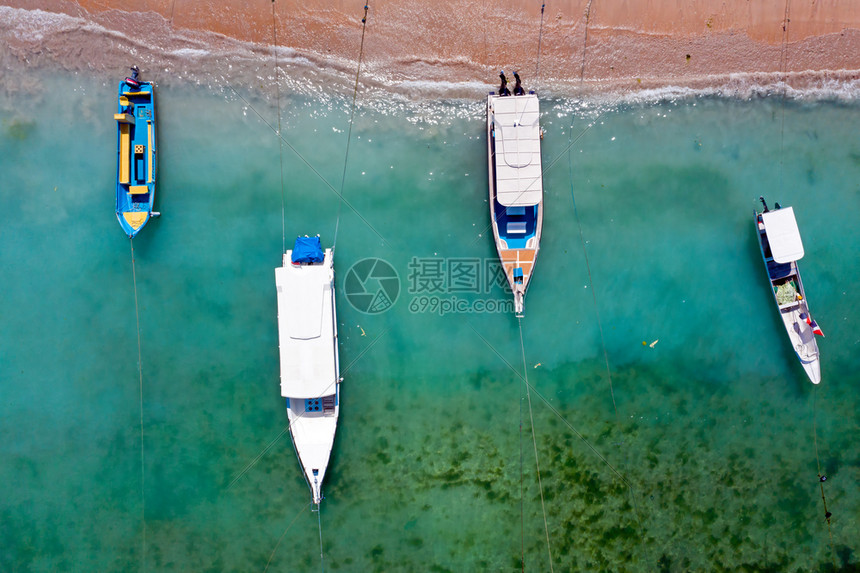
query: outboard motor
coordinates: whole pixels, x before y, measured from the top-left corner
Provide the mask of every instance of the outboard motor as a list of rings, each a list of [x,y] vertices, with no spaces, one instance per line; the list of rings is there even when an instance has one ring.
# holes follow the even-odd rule
[[[140,72],[138,67],[135,65],[130,68],[132,72],[132,77],[126,77],[124,81],[128,85],[133,88],[140,88],[141,83],[138,80],[139,74]]]
[[[769,210],[768,206],[767,205],[763,196],[760,196],[759,199],[761,202],[763,206],[763,212],[768,212]]]

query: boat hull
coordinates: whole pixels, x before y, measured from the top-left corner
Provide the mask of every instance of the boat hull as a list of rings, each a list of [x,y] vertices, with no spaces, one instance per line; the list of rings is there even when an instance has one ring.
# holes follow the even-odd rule
[[[528,205],[506,206],[499,199],[498,156],[497,141],[502,141],[502,128],[498,127],[494,114],[494,100],[500,97],[490,93],[487,105],[487,132],[489,207],[495,246],[505,275],[514,298],[514,308],[517,315],[522,316],[524,312],[524,298],[534,271],[539,251],[543,220],[542,181],[539,157],[539,141],[537,153],[537,176],[534,185],[540,189],[540,199],[534,204]],[[503,96],[505,100],[513,101],[519,98],[532,98],[536,101],[536,96],[532,94],[526,96]]]
[[[285,399],[291,437],[294,448],[315,504],[323,500],[322,489],[334,442],[339,415],[340,381],[334,282],[333,255],[331,249],[326,249],[322,263],[296,264],[291,263],[292,250],[285,253],[283,266],[275,270],[278,304],[279,346],[281,374],[281,394]]]
[[[805,372],[813,384],[819,384],[821,380],[820,357],[804,288],[796,261],[781,263],[774,260],[766,230],[762,218],[762,213],[755,212],[754,222],[759,239],[760,250],[771,286],[772,295],[784,327],[794,350]],[[791,301],[786,298],[785,291],[797,293]]]
[[[313,503],[318,504],[323,500],[322,487],[333,448],[339,414],[339,384],[336,384],[334,398],[334,411],[321,413],[307,410],[307,400],[286,398],[288,418],[292,442],[306,481],[311,491]]]
[[[153,82],[136,82],[132,84],[127,79],[119,83],[117,105],[117,111],[114,116],[117,126],[116,214],[120,226],[131,239],[141,230],[152,217],[156,191],[157,157],[156,110],[154,87]]]

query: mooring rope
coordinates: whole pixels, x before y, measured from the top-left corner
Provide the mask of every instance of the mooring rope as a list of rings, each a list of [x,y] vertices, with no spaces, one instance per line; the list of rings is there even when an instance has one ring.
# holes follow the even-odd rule
[[[234,95],[242,101],[284,144],[336,195],[347,205],[350,209],[373,233],[377,235],[384,244],[388,244],[388,242],[376,229],[347,199],[343,197],[301,153],[287,140],[282,135],[278,133],[277,127],[268,122],[256,108],[231,85],[227,85]]]
[[[788,88],[787,83],[787,46],[789,35],[790,13],[790,0],[786,0],[783,24],[783,31],[779,65],[782,78],[783,87],[781,101],[780,151],[780,182],[779,187],[782,188],[784,173],[783,165],[784,145],[785,109]]]
[[[608,353],[597,299],[595,287],[586,246],[582,224],[579,215],[574,192],[572,162],[570,151],[568,151],[570,187],[570,193],[573,204],[575,216],[579,231],[579,235],[584,256],[592,298],[596,316],[596,320],[598,325],[605,367],[607,373],[610,392],[615,415],[616,423],[620,430],[620,421],[613,387],[611,370],[608,357]]]
[[[569,171],[570,193],[573,205],[586,266],[593,303],[595,310],[609,386],[617,426],[620,428],[620,421],[612,381],[612,377],[608,354],[595,288],[582,225],[575,198],[573,182],[572,155],[571,150],[573,145],[590,130],[607,111],[612,108],[624,92],[622,92],[613,104],[600,113],[597,118],[586,126],[575,139],[569,136],[569,142],[565,150],[545,169],[547,170],[561,158],[562,154],[567,153]],[[589,1],[585,12],[586,42],[583,46],[582,64],[580,80],[580,86],[584,79],[585,52],[587,45],[587,29],[590,15],[591,1]],[[573,114],[572,114],[569,134],[573,134]]]
[[[784,175],[784,153],[785,111],[788,87],[787,80],[788,73],[787,68],[788,57],[787,46],[789,40],[790,18],[790,0],[786,0],[783,23],[783,31],[780,55],[780,69],[782,84],[780,138],[780,188],[782,188]],[[813,405],[812,410],[814,447],[820,491],[828,534],[831,557],[834,567],[837,568],[833,539],[831,519],[832,514],[828,509],[824,488],[824,484],[827,478],[822,472],[817,440],[817,395],[818,385],[815,385],[813,391]]]
[[[542,39],[542,35],[544,20],[545,2],[543,2],[541,8],[541,13],[539,33],[539,38],[537,52],[536,64],[535,79],[535,83],[537,83],[539,75],[539,69],[541,53]]]
[[[833,542],[833,538],[831,522],[831,518],[832,514],[828,511],[827,503],[824,490],[824,484],[827,479],[822,472],[817,441],[817,423],[816,419],[817,403],[817,392],[818,386],[816,385],[813,390],[813,411],[812,415],[813,421],[813,427],[814,449],[816,458],[817,470],[821,496],[829,538],[829,543],[834,567],[837,567]]]
[[[530,393],[530,386],[527,375],[528,369],[525,357],[523,336],[522,329],[522,316],[518,320],[521,349],[525,387],[528,404],[535,459],[543,519],[544,523],[550,569],[551,573],[554,571],[553,563],[545,504],[544,495],[542,489],[542,481],[537,447],[536,442],[536,435]]]
[[[136,275],[133,239],[130,239],[130,243],[135,309],[138,356],[139,390],[140,443],[141,488],[141,509],[142,531],[142,570],[146,571],[146,517],[145,510],[146,506],[145,501],[145,461],[144,438],[143,391],[142,360],[140,321]]]
[[[548,399],[543,396],[537,389],[533,387],[513,365],[482,335],[470,323],[469,326],[473,331],[498,358],[507,365],[508,368],[526,384],[533,393],[549,408],[552,413],[592,451],[622,482],[630,488],[633,488],[622,473],[618,470],[593,446],[588,441],[559,411],[552,406]]]
[[[579,230],[580,238],[585,260],[589,283],[589,287],[592,293],[592,298],[599,330],[604,361],[615,417],[616,427],[622,437],[621,443],[623,444],[623,433],[615,397],[611,370],[600,313],[586,246],[583,229],[575,199],[573,184],[572,161],[569,154],[570,187],[571,197],[573,203],[575,216]],[[641,532],[643,526],[634,489],[626,479],[622,478],[627,487],[636,519]]]
[[[321,571],[324,573],[324,560],[323,545],[321,523],[321,516],[320,506],[318,503],[316,511],[318,518],[319,542],[320,546]]]
[[[264,573],[268,570],[272,560],[279,546],[286,535],[293,525],[297,520],[312,504],[309,503],[303,507],[301,511],[299,511],[293,519],[285,529],[278,541],[270,556],[264,569]]]
[[[351,106],[349,124],[342,178],[339,195],[341,199],[338,208],[332,250],[336,249],[339,227],[339,223],[342,205],[344,201],[343,195],[348,164],[351,136],[354,120],[360,74],[366,28],[367,19],[369,7],[369,3],[365,3],[364,8],[364,15],[361,20],[362,24],[362,30],[359,54],[355,79],[353,97]]]
[[[525,560],[524,537],[524,466],[523,439],[522,385],[517,385],[521,388],[519,401],[519,460],[520,482],[520,502],[521,524],[521,571],[525,573]]]
[[[601,345],[614,412],[616,428],[623,438],[623,434],[612,382],[612,375],[604,333],[591,269],[585,241],[583,228],[575,198],[571,150],[573,145],[591,129],[603,115],[613,108],[628,90],[626,89],[621,91],[614,101],[600,113],[596,119],[589,123],[583,131],[574,139],[570,139],[566,149],[550,164],[550,168],[563,154],[567,152],[568,161],[570,188],[570,193],[578,228],[586,266],[590,288],[601,340]],[[631,483],[612,467],[619,477],[627,486],[632,508],[642,537],[644,540],[644,526],[641,518],[635,491]],[[580,77],[580,89],[584,81],[584,74],[587,49],[588,29],[592,0],[589,0],[584,13],[585,25]],[[573,112],[572,114],[569,134],[573,134]],[[629,448],[627,453],[629,457]]]
[[[588,31],[588,27],[590,20],[590,13],[592,2],[592,0],[589,0],[584,13],[585,23],[583,46],[581,62],[580,81],[580,88],[584,80],[584,75],[586,55],[587,49]]]
[[[283,154],[283,139],[280,137],[281,133],[281,116],[280,93],[279,74],[278,49],[276,27],[275,0],[272,0],[272,26],[273,48],[275,67],[275,79],[277,99],[277,110],[278,114],[277,133],[279,137],[280,184],[281,189],[282,209],[282,252],[286,253],[285,226],[285,194],[284,177]]]

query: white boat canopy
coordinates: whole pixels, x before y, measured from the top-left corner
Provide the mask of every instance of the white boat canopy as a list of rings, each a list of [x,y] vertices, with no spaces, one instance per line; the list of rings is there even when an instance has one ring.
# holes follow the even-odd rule
[[[762,220],[774,260],[778,263],[789,263],[800,259],[805,255],[798,227],[792,207],[786,207],[762,213]]]
[[[537,205],[542,199],[542,184],[540,143],[539,108],[537,96],[533,94],[521,96],[492,97],[491,106],[495,128],[495,158],[497,199],[505,207]]]
[[[275,269],[277,292],[281,374],[281,393],[283,397],[300,398],[316,398],[336,393],[336,355],[333,349],[336,344],[333,319],[334,305],[332,288],[333,280],[333,265],[331,249],[326,249],[324,263],[311,265],[292,265],[289,260],[290,251],[284,256],[284,266]]]

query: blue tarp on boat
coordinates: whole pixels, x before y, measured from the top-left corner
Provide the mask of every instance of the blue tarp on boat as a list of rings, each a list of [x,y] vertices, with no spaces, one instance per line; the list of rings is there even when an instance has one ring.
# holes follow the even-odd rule
[[[321,246],[321,242],[319,236],[313,237],[297,237],[292,254],[291,259],[293,263],[318,263],[324,261],[324,253]]]

